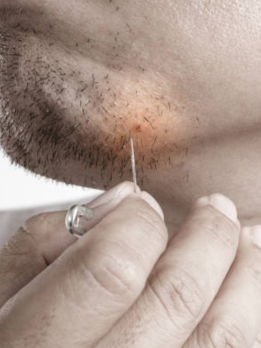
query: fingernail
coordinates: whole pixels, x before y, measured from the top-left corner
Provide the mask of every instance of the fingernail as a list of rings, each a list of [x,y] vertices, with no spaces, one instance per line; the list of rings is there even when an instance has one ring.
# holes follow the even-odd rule
[[[223,195],[216,193],[218,194],[213,194],[208,197],[203,197],[199,199],[196,203],[196,206],[205,206],[209,204],[215,208],[217,210],[226,216],[231,220],[237,225],[240,227],[240,224],[237,217],[237,210],[234,204],[230,199]]]
[[[260,248],[261,248],[261,226],[259,225],[253,227],[252,228],[251,226],[250,231],[252,239],[252,243]]]
[[[144,191],[143,190],[140,194],[140,197],[150,205],[161,217],[164,221],[164,215],[162,210],[158,202],[148,193]]]
[[[91,202],[86,205],[91,208],[95,208],[102,205],[107,204],[111,201],[120,200],[121,200],[131,193],[134,193],[134,184],[126,181],[122,183],[107,191]],[[141,192],[140,188],[138,186],[137,189],[137,193]]]

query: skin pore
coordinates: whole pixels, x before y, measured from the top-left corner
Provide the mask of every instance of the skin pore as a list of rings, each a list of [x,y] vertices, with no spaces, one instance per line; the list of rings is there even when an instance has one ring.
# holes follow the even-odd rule
[[[139,186],[153,194],[163,208],[168,226],[174,228],[182,222],[194,200],[200,196],[220,192],[233,199],[238,207],[241,221],[249,224],[260,222],[261,199],[259,182],[261,137],[261,92],[260,25],[261,5],[259,1],[233,0],[204,1],[180,0],[175,1],[137,0],[130,1],[114,0],[1,0],[0,5],[0,132],[2,146],[13,161],[36,173],[70,184],[106,189],[123,180],[131,180],[129,137],[133,135]]]

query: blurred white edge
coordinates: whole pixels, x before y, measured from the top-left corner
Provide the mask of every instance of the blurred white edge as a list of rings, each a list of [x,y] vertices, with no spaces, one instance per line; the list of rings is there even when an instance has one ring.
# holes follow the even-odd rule
[[[26,209],[52,206],[57,205],[66,205],[70,202],[74,201],[78,202],[83,201],[87,202],[104,192],[102,191],[78,186],[70,185],[50,179],[34,173],[13,162],[7,154],[0,148],[0,211],[21,210],[26,210]]]

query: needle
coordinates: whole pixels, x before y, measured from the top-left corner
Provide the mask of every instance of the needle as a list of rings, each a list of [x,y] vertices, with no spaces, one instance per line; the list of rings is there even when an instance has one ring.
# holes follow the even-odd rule
[[[131,134],[130,135],[130,142],[131,156],[132,172],[134,187],[134,192],[137,193],[137,176],[136,172],[135,157],[133,141]]]

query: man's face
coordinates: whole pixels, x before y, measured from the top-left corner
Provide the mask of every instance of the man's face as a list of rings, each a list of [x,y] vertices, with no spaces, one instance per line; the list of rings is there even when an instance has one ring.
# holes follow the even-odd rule
[[[261,140],[261,85],[260,81],[261,71],[261,4],[259,0],[142,0],[0,0],[0,65],[1,135],[3,147],[14,161],[35,172],[65,182],[89,187],[108,188],[122,180],[131,180],[131,170],[129,140],[131,134],[134,140],[139,185],[153,194],[163,206],[168,223],[178,223],[186,213],[191,201],[200,196],[218,191],[228,195],[238,204],[241,215],[246,218],[260,209],[261,198],[257,197]]]

